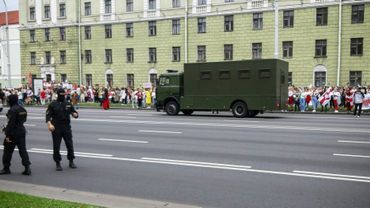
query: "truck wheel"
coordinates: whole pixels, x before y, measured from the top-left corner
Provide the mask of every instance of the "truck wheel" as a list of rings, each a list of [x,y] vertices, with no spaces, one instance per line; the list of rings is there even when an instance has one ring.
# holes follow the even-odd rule
[[[248,115],[246,116],[251,118],[256,116],[259,112],[258,110],[249,110],[247,114]]]
[[[192,110],[182,110],[183,114],[188,116],[192,114],[194,111]]]
[[[173,101],[169,101],[165,106],[165,110],[168,115],[177,115],[179,112],[179,106],[177,102]]]
[[[248,113],[247,106],[244,102],[239,101],[235,103],[232,107],[232,112],[235,117],[240,118],[244,118],[247,114]]]

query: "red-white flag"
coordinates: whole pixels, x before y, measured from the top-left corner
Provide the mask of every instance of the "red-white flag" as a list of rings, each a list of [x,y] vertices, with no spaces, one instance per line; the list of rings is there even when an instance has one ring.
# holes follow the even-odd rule
[[[323,106],[327,105],[330,101],[330,94],[333,90],[332,86],[331,88],[330,86],[326,91],[319,99],[319,101],[321,104]]]

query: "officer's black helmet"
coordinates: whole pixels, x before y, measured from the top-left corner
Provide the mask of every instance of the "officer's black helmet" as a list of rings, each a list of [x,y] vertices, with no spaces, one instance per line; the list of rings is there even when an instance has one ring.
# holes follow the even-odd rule
[[[57,95],[65,95],[65,90],[63,88],[59,88],[57,91]]]
[[[14,94],[12,94],[8,96],[8,102],[10,106],[14,106],[14,105],[18,104],[18,95]]]

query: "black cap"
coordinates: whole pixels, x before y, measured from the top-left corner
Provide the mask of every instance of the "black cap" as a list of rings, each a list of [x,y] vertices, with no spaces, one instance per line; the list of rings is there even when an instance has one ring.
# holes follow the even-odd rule
[[[60,95],[65,95],[65,90],[63,88],[59,88],[57,91],[57,94]]]
[[[14,94],[12,94],[8,96],[8,102],[10,106],[12,106],[16,104],[18,104],[18,95]]]

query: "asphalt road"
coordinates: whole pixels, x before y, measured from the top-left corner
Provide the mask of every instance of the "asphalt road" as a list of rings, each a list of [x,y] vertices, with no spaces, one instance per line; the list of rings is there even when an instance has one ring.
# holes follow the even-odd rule
[[[370,208],[370,115],[365,115],[358,119],[346,114],[295,114],[273,113],[260,115],[255,118],[236,119],[232,117],[230,112],[213,115],[209,112],[196,113],[192,116],[168,116],[162,112],[142,110],[104,110],[80,109],[80,119],[73,120],[72,124],[78,170],[68,169],[66,156],[62,156],[64,171],[56,173],[52,155],[52,141],[44,120],[44,108],[28,108],[29,116],[26,126],[28,130],[27,143],[32,164],[33,175],[29,177],[22,176],[19,156],[16,152],[13,157],[12,175],[0,177],[2,179],[100,193],[208,207],[239,208],[289,208],[293,207],[306,208]],[[3,114],[0,119],[5,119]]]

